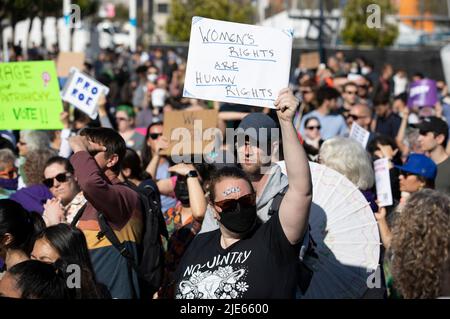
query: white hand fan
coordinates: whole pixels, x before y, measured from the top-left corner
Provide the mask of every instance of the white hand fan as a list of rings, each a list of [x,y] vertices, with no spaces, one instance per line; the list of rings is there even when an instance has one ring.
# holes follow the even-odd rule
[[[361,298],[368,290],[368,279],[377,269],[379,263],[380,249],[380,238],[376,220],[368,202],[358,188],[343,175],[325,166],[310,162],[313,187],[313,197],[309,221],[311,228],[311,236],[316,244],[315,251],[319,258],[305,256],[304,262],[315,271],[310,285],[303,298],[312,299],[337,298]],[[284,163],[279,163],[285,173]]]

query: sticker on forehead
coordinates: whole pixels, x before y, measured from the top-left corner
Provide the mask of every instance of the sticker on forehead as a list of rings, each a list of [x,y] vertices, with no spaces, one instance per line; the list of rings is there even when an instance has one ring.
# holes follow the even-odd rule
[[[223,192],[224,197],[225,196],[227,196],[233,193],[238,193],[240,192],[240,188],[238,187],[231,187],[227,189]]]

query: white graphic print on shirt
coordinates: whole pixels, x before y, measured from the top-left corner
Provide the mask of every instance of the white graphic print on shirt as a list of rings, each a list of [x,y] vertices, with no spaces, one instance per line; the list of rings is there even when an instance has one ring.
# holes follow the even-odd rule
[[[241,265],[250,257],[251,251],[246,251],[242,252],[231,252],[224,256],[218,255],[211,260],[204,264],[191,265],[187,267],[183,275],[183,279],[179,284],[176,299],[231,299],[242,298],[242,295],[247,291],[249,287],[245,279],[248,273],[248,268]],[[217,267],[214,271],[210,270],[200,271],[206,268],[211,269]],[[234,267],[229,265],[235,263],[241,264]],[[219,266],[224,264],[225,266]]]

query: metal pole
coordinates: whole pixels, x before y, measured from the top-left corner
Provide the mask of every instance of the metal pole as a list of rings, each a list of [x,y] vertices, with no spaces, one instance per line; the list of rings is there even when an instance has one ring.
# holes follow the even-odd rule
[[[136,52],[137,29],[137,19],[136,15],[137,11],[137,5],[136,0],[130,0],[129,7],[129,22],[131,26],[130,33],[130,48],[132,52]]]

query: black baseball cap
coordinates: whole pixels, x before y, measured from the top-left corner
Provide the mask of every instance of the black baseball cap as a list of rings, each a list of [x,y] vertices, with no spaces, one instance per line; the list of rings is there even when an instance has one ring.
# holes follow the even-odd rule
[[[431,116],[423,119],[420,123],[412,125],[421,131],[426,133],[428,132],[432,132],[436,134],[437,135],[443,134],[446,138],[447,139],[448,138],[448,134],[449,128],[447,123],[443,120],[442,119],[435,116]]]

